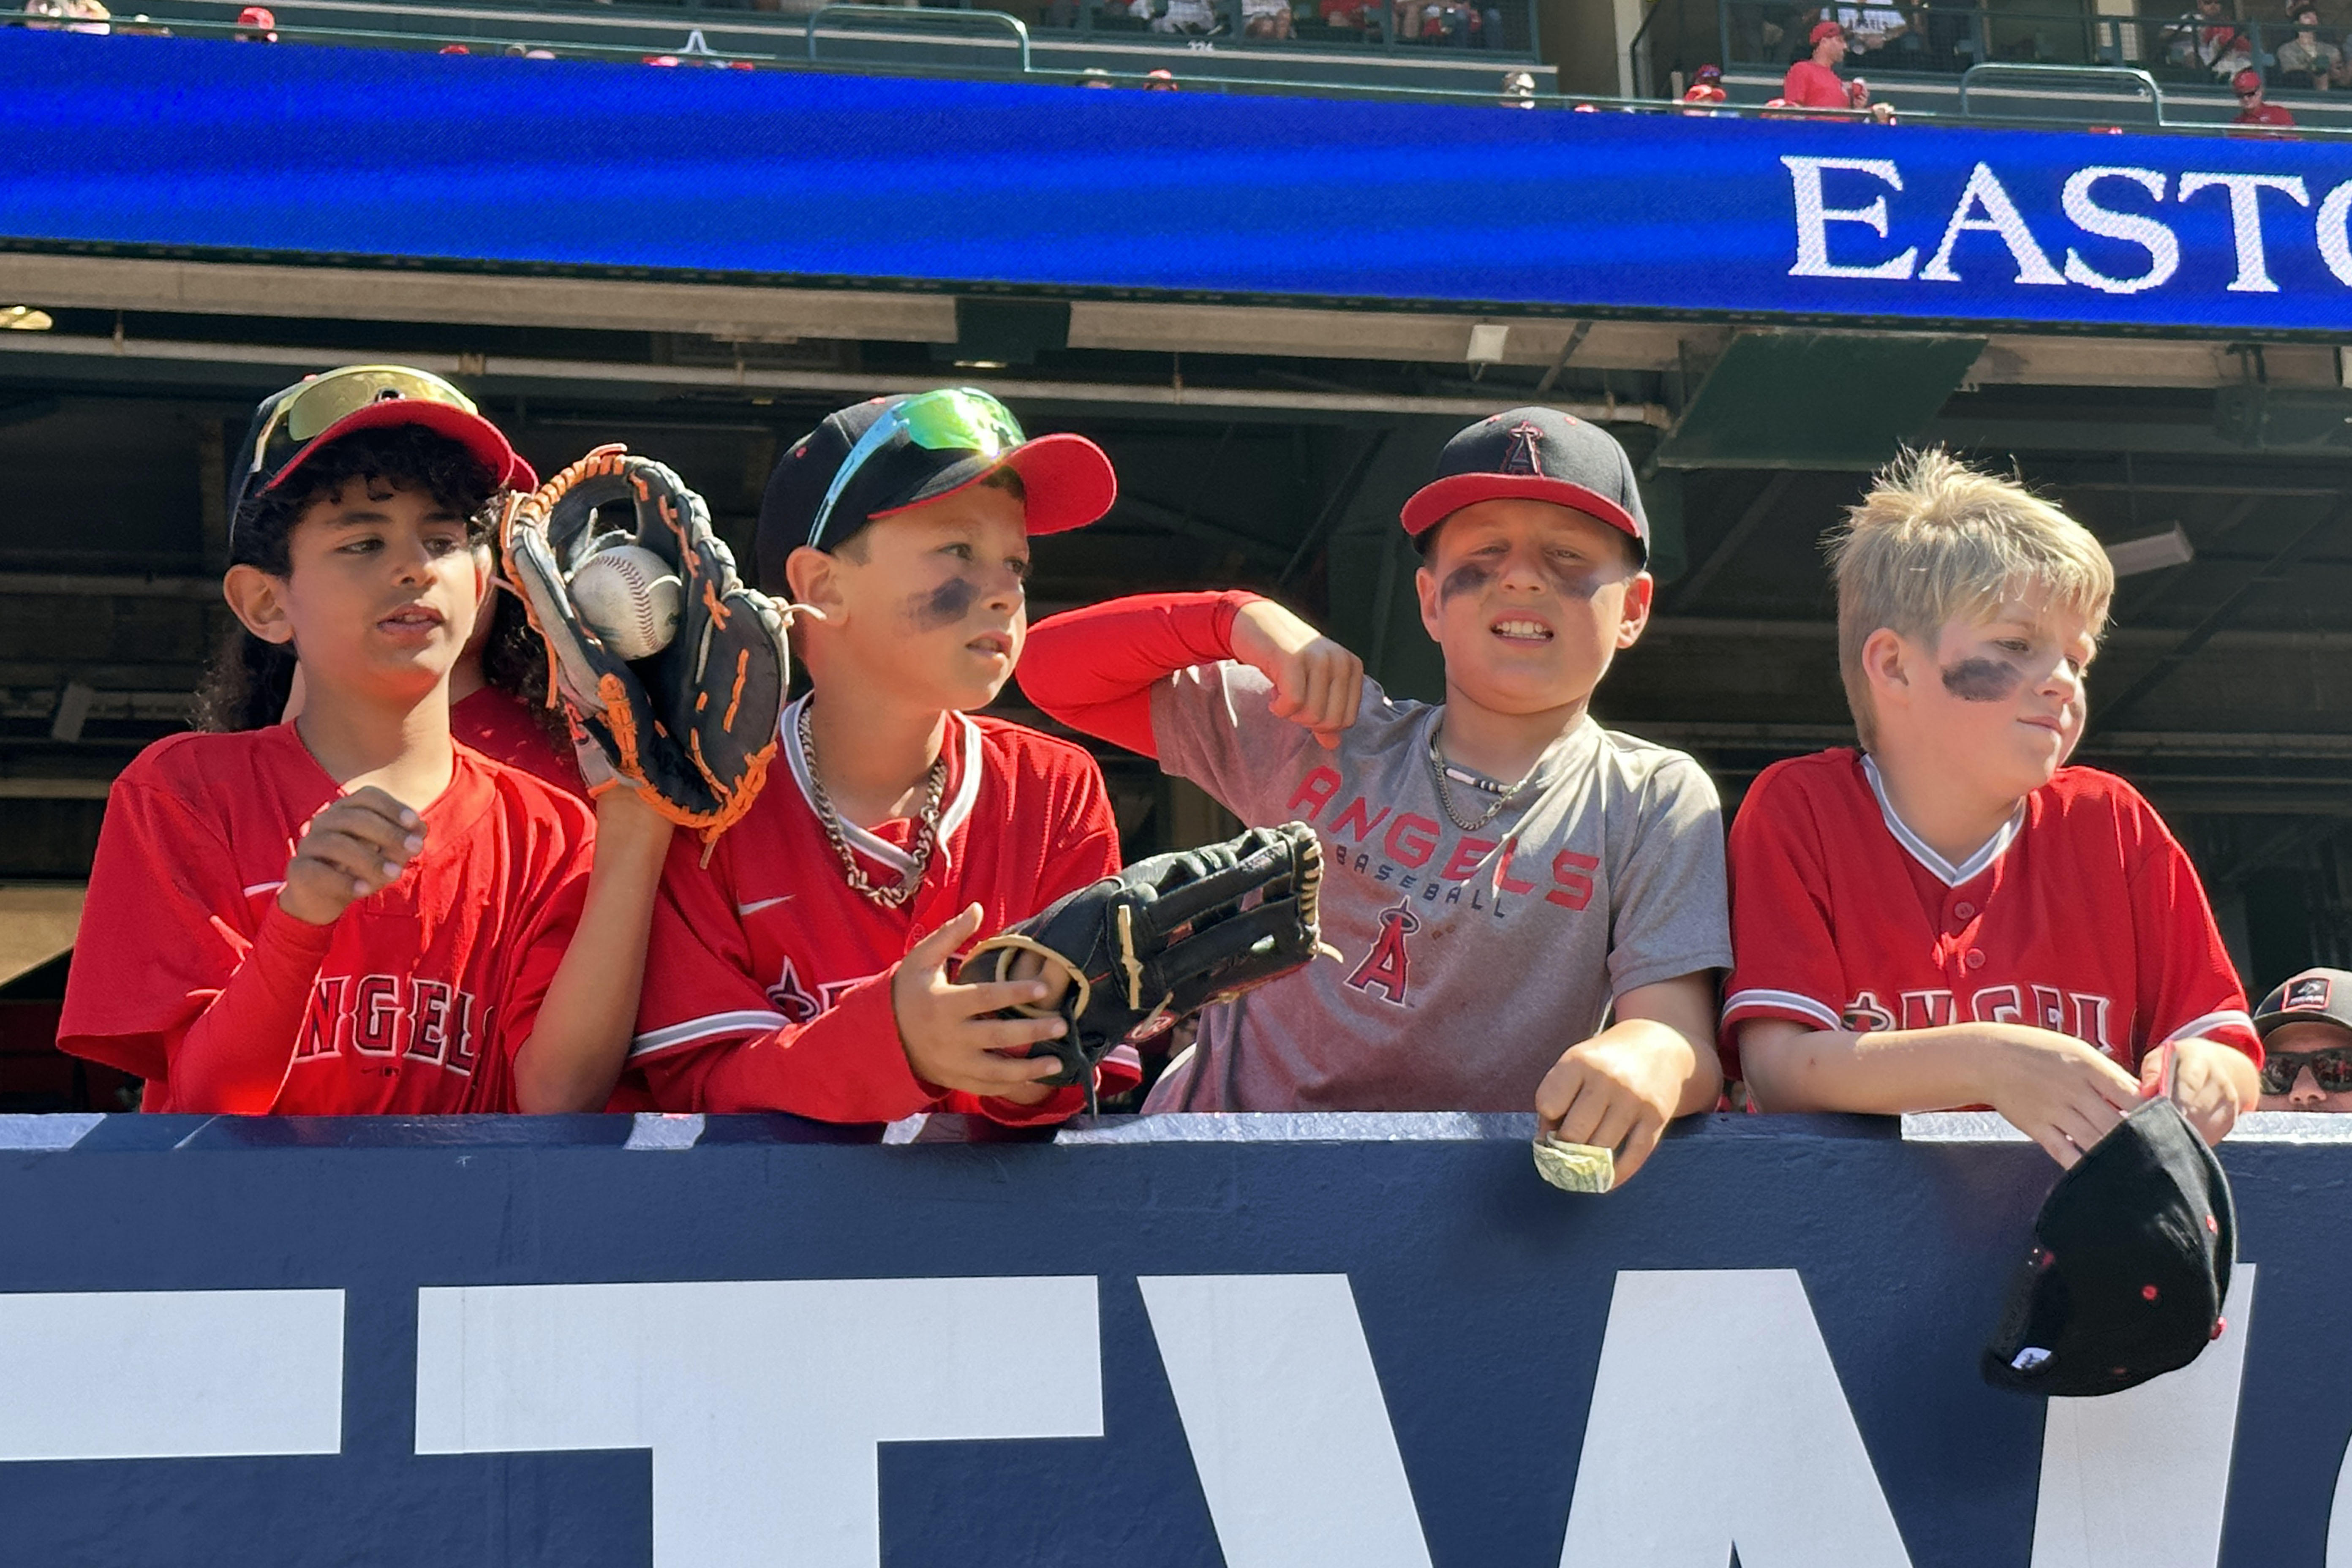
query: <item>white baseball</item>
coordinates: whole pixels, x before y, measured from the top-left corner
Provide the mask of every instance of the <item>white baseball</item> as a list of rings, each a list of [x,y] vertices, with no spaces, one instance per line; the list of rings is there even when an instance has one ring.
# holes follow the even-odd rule
[[[624,659],[639,659],[661,651],[675,637],[683,613],[683,584],[663,558],[652,552],[634,545],[616,545],[591,556],[572,576],[568,588],[582,619],[611,652]]]

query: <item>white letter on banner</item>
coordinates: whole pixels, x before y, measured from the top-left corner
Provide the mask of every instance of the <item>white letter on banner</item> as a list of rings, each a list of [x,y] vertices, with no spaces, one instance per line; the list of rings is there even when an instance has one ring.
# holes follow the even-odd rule
[[[2123,1392],[2094,1398],[2053,1398],[2048,1401],[2031,1568],[2214,1568],[2219,1555],[2239,1411],[2239,1393],[2249,1333],[2255,1268],[2242,1263],[2234,1269],[2224,1313],[2229,1330],[2190,1365]]]
[[[2352,215],[2352,182],[2346,182],[2332,189],[2320,204],[2316,220],[2316,239],[2322,258],[2338,281],[2352,286],[2352,237],[2347,237],[2347,215]]]
[[[1561,1555],[1562,1568],[1723,1568],[1735,1549],[1743,1568],[1909,1568],[1909,1561],[1796,1271],[1622,1271],[1617,1277]]]
[[[1965,231],[1990,232],[2000,237],[2011,252],[2018,268],[2014,281],[2021,284],[2063,286],[2065,279],[2050,263],[2011,200],[1987,164],[1979,162],[1973,171],[1934,257],[1918,276],[1927,280],[1960,281],[1949,264],[1958,236]],[[1970,216],[1980,206],[1984,216]]]
[[[341,1289],[0,1294],[0,1343],[11,1348],[0,1365],[0,1460],[117,1459],[337,1454],[341,1451],[344,1305]],[[117,1368],[116,1375],[92,1377],[99,1367]]]
[[[1792,174],[1798,237],[1796,262],[1789,276],[1908,279],[1917,254],[1916,246],[1885,262],[1865,266],[1839,266],[1829,261],[1826,225],[1833,220],[1866,225],[1884,239],[1889,232],[1888,205],[1883,194],[1868,205],[1858,208],[1826,208],[1821,174],[1827,169],[1872,174],[1898,192],[1904,188],[1898,168],[1892,161],[1784,155],[1781,160]]]
[[[1351,1568],[1428,1568],[1430,1559],[1368,1346],[1345,1275],[1145,1277],[1139,1281],[1227,1568],[1290,1568],[1302,1563],[1346,1563]]]
[[[2263,187],[2282,191],[2306,208],[2311,204],[2302,177],[2260,174],[2189,173],[2182,175],[2177,198],[2183,203],[2205,189],[2221,186],[2229,192],[2238,275],[2228,286],[2229,291],[2277,292],[2278,285],[2268,276],[2258,203],[2259,193]]]
[[[2178,237],[2162,223],[2151,217],[2101,207],[2091,187],[2099,180],[2111,177],[2129,180],[2144,187],[2160,204],[2164,198],[2167,177],[2158,172],[2140,168],[2099,166],[2083,169],[2069,177],[2063,191],[2063,206],[2067,217],[2086,233],[2138,245],[2149,252],[2148,270],[2135,279],[2114,279],[2095,271],[2071,247],[2066,253],[2064,275],[2074,282],[2116,294],[2131,294],[2161,285],[2177,272],[2179,255]]]
[[[416,1451],[420,1454],[651,1449],[655,1568],[875,1568],[880,1560],[877,1445],[885,1442],[1101,1436],[1099,1321],[1092,1277],[659,1283],[428,1289],[418,1291]]]

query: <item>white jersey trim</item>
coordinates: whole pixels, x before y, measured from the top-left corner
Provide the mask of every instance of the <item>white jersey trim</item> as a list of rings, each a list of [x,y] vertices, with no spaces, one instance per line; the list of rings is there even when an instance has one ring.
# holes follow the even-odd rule
[[[1824,1029],[1836,1030],[1843,1027],[1843,1020],[1837,1013],[1815,1000],[1801,994],[1771,989],[1747,989],[1733,994],[1726,1000],[1722,1017],[1727,1024],[1738,1012],[1751,1008],[1770,1008],[1795,1011],[1821,1023]]]
[[[2232,1010],[2223,1010],[2193,1019],[2174,1031],[2159,1043],[2166,1044],[2204,1036],[2207,1032],[2217,1027],[2234,1026],[2256,1034],[2252,1017],[2248,1013]]]
[[[943,805],[938,831],[939,853],[945,856],[949,843],[970,818],[977,798],[982,764],[980,729],[965,715],[955,712],[952,738],[961,743],[961,781],[955,795]],[[812,814],[819,816],[812,777],[799,735],[799,712],[810,699],[805,695],[788,706],[780,717],[779,736],[793,779]],[[845,841],[856,852],[890,868],[903,878],[915,870],[915,862],[903,849],[854,824],[843,819],[839,825]]]
[[[718,1038],[735,1037],[765,1032],[787,1026],[793,1021],[782,1013],[763,1010],[740,1010],[705,1016],[637,1035],[631,1042],[628,1058],[633,1061],[677,1047]]]
[[[248,886],[242,889],[243,896],[248,898],[282,889],[285,885],[283,879],[278,880],[260,883]]]
[[[1893,807],[1874,759],[1864,753],[1861,763],[1889,831],[1904,849],[1948,887],[1958,887],[1979,876],[1991,867],[2014,841],[2022,826],[2026,809],[2022,800],[2007,822],[1990,839],[1964,861],[1956,865],[1941,855],[1905,824]]]

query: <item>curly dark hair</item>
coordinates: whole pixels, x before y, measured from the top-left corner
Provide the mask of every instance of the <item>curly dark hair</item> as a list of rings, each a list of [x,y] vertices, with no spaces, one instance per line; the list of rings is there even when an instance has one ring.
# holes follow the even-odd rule
[[[499,489],[486,468],[461,443],[421,426],[405,426],[357,431],[313,453],[284,484],[249,499],[235,519],[230,561],[282,577],[290,574],[289,541],[296,524],[311,506],[356,480],[374,489],[418,489],[467,520],[468,539],[484,543],[491,537]],[[279,721],[289,698],[297,658],[291,646],[266,642],[237,625],[232,628],[194,695],[196,728],[217,731],[256,730]],[[500,591],[483,612],[495,617],[481,656],[486,682],[542,706],[546,679],[545,649],[513,595]]]

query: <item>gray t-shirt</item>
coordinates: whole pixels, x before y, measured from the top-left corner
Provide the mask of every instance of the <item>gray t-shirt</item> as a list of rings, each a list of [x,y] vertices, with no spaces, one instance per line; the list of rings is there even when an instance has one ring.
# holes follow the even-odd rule
[[[1196,783],[1252,826],[1302,820],[1317,827],[1327,857],[1321,909],[1323,939],[1341,953],[1202,1016],[1194,1049],[1155,1085],[1145,1110],[1524,1110],[1559,1055],[1600,1027],[1612,997],[1636,987],[1731,964],[1720,803],[1709,778],[1687,754],[1604,730],[1588,718],[1549,748],[1519,799],[1475,833],[1455,827],[1440,803],[1427,752],[1443,708],[1390,699],[1368,680],[1358,721],[1328,752],[1302,727],[1267,713],[1268,681],[1253,668],[1225,661],[1178,671],[1152,689],[1151,717],[1162,767]],[[1492,797],[1455,784],[1454,810],[1474,821]]]

